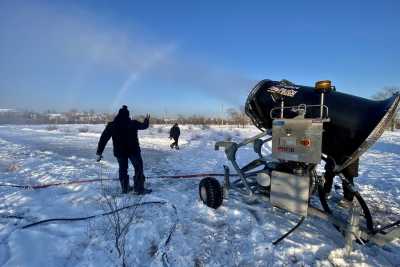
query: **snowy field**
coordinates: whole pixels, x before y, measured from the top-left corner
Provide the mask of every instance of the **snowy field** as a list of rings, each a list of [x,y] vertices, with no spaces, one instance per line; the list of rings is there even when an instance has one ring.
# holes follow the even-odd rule
[[[349,257],[343,257],[343,236],[329,223],[309,216],[300,228],[276,247],[270,243],[292,228],[298,219],[265,203],[251,204],[235,194],[217,210],[208,209],[198,198],[198,188],[199,178],[187,179],[160,179],[159,176],[215,172],[222,173],[222,165],[227,163],[224,152],[214,150],[214,142],[229,139],[237,141],[260,132],[255,128],[182,126],[181,151],[169,149],[168,126],[155,126],[139,133],[148,185],[154,192],[143,197],[132,195],[120,196],[119,181],[107,180],[103,182],[67,184],[40,189],[12,187],[8,185],[36,185],[103,178],[116,178],[117,165],[112,155],[112,143],[108,144],[102,166],[95,162],[96,145],[104,125],[60,125],[55,129],[45,126],[0,126],[0,266],[122,266],[115,248],[113,232],[107,216],[73,222],[61,221],[33,226],[22,230],[24,225],[45,219],[83,217],[108,212],[106,191],[117,205],[141,204],[135,208],[123,210],[132,220],[126,236],[126,261],[128,266],[354,266],[358,265],[385,266],[400,266],[400,240],[384,247],[355,245],[355,252]],[[400,214],[400,132],[386,132],[376,145],[362,157],[359,177],[356,181],[376,220],[382,218],[391,219],[393,213]],[[239,153],[242,164],[255,157],[250,146]]]

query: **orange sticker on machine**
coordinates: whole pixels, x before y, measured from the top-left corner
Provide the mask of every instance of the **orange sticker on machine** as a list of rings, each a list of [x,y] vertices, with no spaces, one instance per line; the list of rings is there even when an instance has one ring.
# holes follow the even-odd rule
[[[300,140],[300,144],[306,147],[309,147],[311,144],[311,140],[307,138],[303,138],[305,139]]]

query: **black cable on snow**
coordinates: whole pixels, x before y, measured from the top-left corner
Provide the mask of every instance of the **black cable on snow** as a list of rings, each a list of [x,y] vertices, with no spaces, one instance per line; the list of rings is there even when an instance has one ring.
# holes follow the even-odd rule
[[[152,205],[158,204],[165,205],[169,203],[162,201],[150,201],[152,202],[148,202],[138,203],[122,207],[113,211],[111,211],[99,214],[84,217],[66,218],[57,218],[47,219],[36,222],[23,226],[22,229],[26,229],[34,226],[46,223],[54,222],[67,221],[79,221],[91,219],[98,217],[110,215],[117,212],[127,209],[144,205],[149,205],[154,204]]]
[[[24,217],[15,215],[0,215],[0,218],[11,219],[25,219]]]
[[[163,267],[168,267],[170,266],[167,253],[165,251],[162,255],[162,259]]]
[[[176,219],[174,223],[171,227],[165,240],[163,247],[166,247],[169,243],[175,230],[178,223],[178,214],[176,206],[167,202],[163,201],[151,201],[147,202],[138,203],[122,207],[116,210],[104,213],[84,217],[66,218],[55,218],[43,220],[26,225],[20,229],[25,229],[42,224],[47,223],[63,221],[79,221],[91,219],[98,217],[105,216],[121,211],[127,209],[135,207],[136,208],[143,205],[149,205],[153,204],[154,205],[158,204],[161,205],[165,205],[170,204],[174,211],[174,214]],[[168,258],[166,252],[162,253],[163,264],[168,264]],[[23,219],[23,217],[18,217],[19,219]],[[165,261],[166,258],[166,263]]]
[[[172,235],[176,228],[177,223],[175,223],[171,228],[169,232],[169,234],[166,240],[165,245],[168,245],[169,241],[170,242]]]
[[[172,205],[176,217],[176,221],[175,222],[170,229],[169,233],[164,243],[164,249],[168,245],[172,237],[172,236],[176,229],[176,227],[178,223],[178,216],[176,207],[173,205]],[[163,266],[169,266],[169,262],[167,253],[168,252],[164,251],[161,256],[163,264]],[[159,247],[157,250],[157,254],[160,250],[160,249]]]
[[[380,233],[384,233],[385,235],[385,230],[395,227],[399,226],[400,224],[400,220],[397,221],[392,223],[391,223],[380,228],[374,230],[373,234]]]
[[[20,185],[8,183],[0,183],[0,186],[5,187],[9,187],[22,188],[27,189],[30,187],[25,185]]]
[[[274,245],[276,245],[288,236],[294,231],[304,222],[305,218],[303,215],[300,220],[295,226],[282,236],[278,239],[275,241],[271,243]]]

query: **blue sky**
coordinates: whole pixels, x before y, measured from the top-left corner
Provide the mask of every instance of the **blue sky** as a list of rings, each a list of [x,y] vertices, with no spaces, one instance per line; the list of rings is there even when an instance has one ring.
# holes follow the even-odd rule
[[[72,108],[114,111],[122,104],[128,104],[134,113],[174,114],[220,114],[222,104],[224,108],[242,106],[249,91],[257,81],[265,78],[279,80],[284,78],[299,84],[312,85],[316,80],[330,79],[340,91],[368,98],[384,86],[400,86],[400,1],[145,1],[13,1],[1,0],[0,5],[0,108],[15,108],[68,110]]]

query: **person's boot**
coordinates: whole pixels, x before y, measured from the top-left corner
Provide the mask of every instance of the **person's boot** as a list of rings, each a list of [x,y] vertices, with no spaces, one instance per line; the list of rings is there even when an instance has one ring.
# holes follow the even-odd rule
[[[135,196],[136,195],[141,195],[150,194],[152,191],[152,189],[144,188],[141,189],[137,190],[134,191]]]
[[[135,172],[134,181],[134,185],[133,190],[134,188],[134,194],[138,194],[138,192],[139,192],[142,187],[143,189],[143,182],[142,184],[141,180]]]
[[[129,182],[129,177],[128,175],[124,181],[123,180],[122,192],[123,194],[127,194],[130,190],[128,189],[130,189]]]
[[[141,177],[136,177],[134,189],[135,190],[135,194],[140,195],[148,194],[152,192],[152,191],[153,190],[144,188],[145,175],[141,175]]]
[[[126,180],[126,184],[127,192],[129,192],[133,191],[133,187],[131,185],[130,187],[129,177],[129,175]]]
[[[123,180],[119,179],[121,188],[121,191],[124,187],[124,185]]]
[[[120,182],[122,194],[126,194],[127,192],[126,187],[125,189],[126,185],[125,187],[125,181],[120,179]]]
[[[125,185],[122,189],[122,194],[127,194],[128,193],[128,189]]]
[[[129,181],[126,187],[127,188],[127,192],[130,192],[134,190],[134,187],[129,185]]]
[[[152,191],[152,189],[145,188],[143,189],[138,193],[141,195],[150,194]]]

